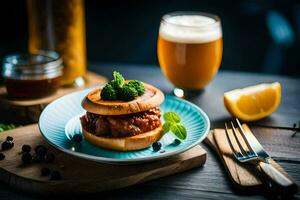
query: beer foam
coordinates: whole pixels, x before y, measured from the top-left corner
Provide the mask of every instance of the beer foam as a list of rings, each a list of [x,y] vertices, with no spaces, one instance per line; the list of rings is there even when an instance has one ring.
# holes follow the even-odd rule
[[[167,40],[179,43],[205,43],[209,42],[214,41],[222,37],[222,32],[220,24],[216,23],[215,19],[209,17],[197,15],[182,15],[180,16],[173,16],[163,19],[166,21],[161,23],[159,31],[160,36]]]

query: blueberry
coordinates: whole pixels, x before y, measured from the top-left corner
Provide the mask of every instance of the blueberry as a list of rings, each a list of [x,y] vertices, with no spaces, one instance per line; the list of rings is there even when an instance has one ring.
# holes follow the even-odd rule
[[[2,150],[6,150],[10,148],[10,143],[8,141],[4,141],[1,145]]]
[[[160,142],[154,142],[152,145],[153,150],[155,151],[159,151],[161,149],[162,145]]]
[[[61,179],[61,175],[59,171],[54,171],[51,173],[51,177],[50,180],[60,180]]]
[[[44,168],[41,169],[41,176],[49,176],[51,172],[49,168],[44,167]]]
[[[14,145],[15,144],[11,141],[4,141],[1,146],[2,150],[6,150],[11,149]]]
[[[45,156],[44,155],[36,154],[33,159],[35,162],[43,162],[45,160]]]
[[[73,141],[76,143],[80,143],[82,140],[82,135],[80,134],[75,134],[73,137]]]
[[[5,155],[2,153],[0,153],[0,160],[4,160],[5,159]]]
[[[48,164],[49,163],[53,162],[55,159],[55,155],[52,153],[48,153],[47,155],[46,153],[45,160]]]
[[[178,145],[182,142],[178,139],[175,139],[174,142],[175,145]]]
[[[36,154],[40,156],[45,156],[47,152],[47,148],[43,145],[38,145],[37,147],[36,145],[35,152]]]
[[[23,163],[27,164],[31,162],[32,158],[31,154],[28,152],[24,152],[22,155],[22,159]]]
[[[13,137],[9,136],[7,136],[6,141],[13,141]]]
[[[31,150],[31,146],[26,144],[25,143],[22,147],[22,151],[25,152],[30,152]]]

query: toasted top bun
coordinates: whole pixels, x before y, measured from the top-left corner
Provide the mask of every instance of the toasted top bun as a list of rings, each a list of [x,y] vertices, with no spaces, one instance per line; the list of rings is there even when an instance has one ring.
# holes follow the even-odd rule
[[[92,91],[83,99],[82,103],[82,107],[89,112],[101,115],[120,115],[136,113],[149,110],[150,109],[159,106],[164,100],[164,94],[157,88],[151,85],[144,83],[145,88],[145,92],[143,95],[139,96],[134,99],[130,101],[112,100],[114,101],[102,100],[101,97],[101,88],[96,89]]]
[[[120,137],[116,138],[110,137],[105,137],[97,136],[89,132],[83,128],[82,128],[85,139],[93,144],[104,148],[109,149],[120,151],[129,151],[134,150],[143,149],[150,146],[153,143],[157,141],[161,138],[162,134],[162,126],[159,126],[159,127],[153,130],[144,133],[129,137]]]

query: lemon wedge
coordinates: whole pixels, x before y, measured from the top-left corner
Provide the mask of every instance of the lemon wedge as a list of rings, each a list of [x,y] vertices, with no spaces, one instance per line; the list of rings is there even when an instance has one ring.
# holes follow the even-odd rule
[[[261,84],[244,88],[242,89],[237,89],[224,93],[224,103],[227,110],[234,116],[245,121],[253,121],[261,119],[273,113],[278,107],[280,103],[281,99],[281,86],[279,82],[275,82],[270,84]]]

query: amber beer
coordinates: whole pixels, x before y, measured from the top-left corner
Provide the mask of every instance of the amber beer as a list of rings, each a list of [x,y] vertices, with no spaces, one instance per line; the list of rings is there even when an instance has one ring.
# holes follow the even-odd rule
[[[223,46],[221,25],[218,17],[209,14],[189,13],[188,14],[182,13],[175,13],[173,14],[165,15],[162,20],[160,27],[158,41],[158,57],[160,65],[164,74],[176,87],[187,90],[201,90],[212,79],[217,72],[220,66],[222,57],[222,46]]]
[[[35,54],[42,50],[53,50],[59,52],[63,59],[64,70],[62,80],[62,84],[67,85],[78,84],[82,78],[86,72],[86,54],[85,31],[84,2],[83,0],[27,0],[29,27],[29,52]]]

